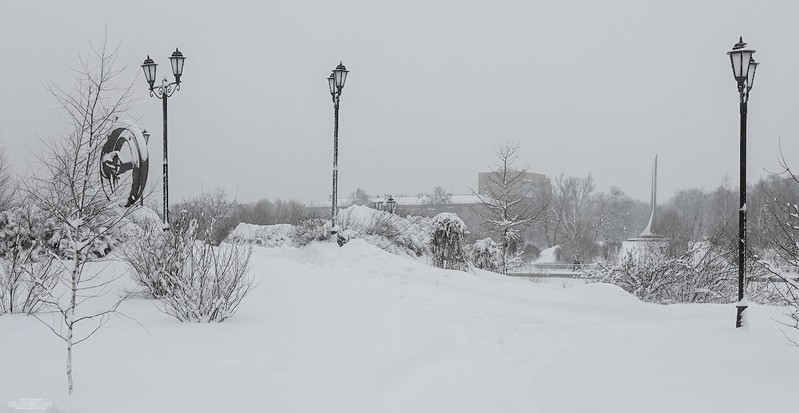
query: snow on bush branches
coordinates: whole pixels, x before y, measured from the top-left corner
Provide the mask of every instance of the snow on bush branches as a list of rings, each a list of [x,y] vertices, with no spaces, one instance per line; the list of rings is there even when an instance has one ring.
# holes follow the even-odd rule
[[[431,226],[430,248],[431,252],[433,265],[440,268],[466,271],[469,267],[464,246],[467,233],[466,225],[463,222],[457,215],[450,213],[442,213],[434,216]]]
[[[591,280],[617,285],[643,301],[666,304],[673,303],[723,303],[730,302],[734,296],[737,268],[729,262],[729,251],[712,250],[708,251],[690,250],[683,254],[669,254],[665,245],[627,253],[617,265],[610,265],[599,263],[588,272],[587,277]]]
[[[360,205],[356,205],[338,211],[338,222],[343,236],[347,239],[362,239],[369,243],[394,254],[420,256],[428,252],[430,218],[408,216],[408,218]],[[268,247],[302,247],[315,240],[319,241],[326,240],[330,233],[330,220],[314,219],[304,221],[297,225],[284,224],[266,225],[257,225],[241,223],[231,232],[226,241],[232,243],[243,242]]]
[[[170,231],[162,231],[156,226],[143,229],[141,236],[131,239],[122,251],[122,255],[136,281],[147,289],[151,296],[158,299],[158,309],[182,322],[223,322],[236,312],[244,298],[255,285],[253,279],[248,276],[252,248],[241,244],[222,244],[214,247],[207,236],[213,232],[213,228],[200,228],[196,219],[176,223]]]
[[[31,206],[26,207],[16,207],[0,212],[0,312],[33,314],[42,307],[45,293],[50,289],[56,280],[51,266],[54,252],[58,252],[60,241],[60,234],[53,219],[47,219],[40,209]]]
[[[470,254],[470,262],[477,268],[489,271],[499,272],[501,259],[500,256],[501,252],[500,247],[493,239],[489,238],[478,240],[469,248]]]

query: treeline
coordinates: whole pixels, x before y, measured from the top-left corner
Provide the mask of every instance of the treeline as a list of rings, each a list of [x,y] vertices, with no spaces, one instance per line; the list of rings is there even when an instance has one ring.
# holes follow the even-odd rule
[[[544,217],[526,234],[529,242],[548,247],[560,244],[563,261],[579,260],[583,261],[598,257],[611,258],[623,240],[639,235],[648,222],[651,211],[650,203],[633,199],[615,186],[606,191],[598,191],[590,175],[584,178],[561,176],[553,180],[551,201]],[[684,252],[693,242],[706,241],[728,249],[737,249],[739,209],[739,189],[725,180],[718,187],[708,190],[696,188],[679,190],[664,202],[658,202],[654,232],[668,240],[670,248]],[[747,241],[749,249],[760,250],[767,248],[770,242],[769,231],[779,220],[775,215],[775,207],[784,204],[792,205],[799,197],[799,184],[788,175],[773,174],[747,187]]]

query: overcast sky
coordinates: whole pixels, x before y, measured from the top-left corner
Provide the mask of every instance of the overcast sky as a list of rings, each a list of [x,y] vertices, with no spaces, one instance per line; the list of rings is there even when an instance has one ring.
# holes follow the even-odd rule
[[[493,147],[506,140],[521,144],[521,162],[548,176],[593,174],[600,189],[616,184],[633,197],[648,201],[652,157],[659,152],[659,199],[666,199],[678,188],[717,186],[727,175],[735,186],[738,172],[738,99],[726,53],[742,34],[761,64],[749,106],[749,178],[755,179],[776,168],[779,138],[789,160],[799,165],[799,24],[799,1],[479,1],[212,1],[139,1],[0,1],[0,136],[16,169],[21,171],[39,148],[38,139],[64,129],[44,84],[72,85],[67,64],[75,64],[90,40],[101,41],[106,24],[111,42],[121,42],[120,60],[131,64],[129,78],[138,77],[141,99],[130,115],[151,132],[151,181],[161,181],[161,104],[148,96],[139,65],[148,53],[159,64],[159,72],[169,71],[167,58],[177,45],[187,58],[181,90],[169,100],[170,190],[173,201],[219,186],[242,201],[276,197],[320,201],[329,197],[332,159],[332,106],[325,78],[340,60],[351,70],[341,101],[339,194],[346,196],[360,186],[370,193],[416,194],[440,185],[464,194],[476,187],[477,173],[493,164]]]

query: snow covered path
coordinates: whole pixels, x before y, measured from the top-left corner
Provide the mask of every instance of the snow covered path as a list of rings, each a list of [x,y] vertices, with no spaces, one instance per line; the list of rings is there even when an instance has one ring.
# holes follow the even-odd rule
[[[75,397],[65,396],[64,345],[32,317],[0,316],[0,412],[8,401],[34,397],[53,402],[58,412],[483,412],[766,412],[791,410],[799,404],[795,391],[799,382],[799,350],[789,346],[772,317],[779,317],[779,308],[753,307],[750,331],[732,329],[734,307],[718,305],[659,306],[643,304],[612,285],[586,285],[565,289],[487,273],[477,275],[434,269],[410,258],[395,256],[356,240],[342,248],[327,243],[302,248],[256,249],[252,273],[261,281],[236,316],[223,324],[182,324],[157,311],[149,300],[130,300],[123,310],[146,327],[122,318],[75,350]]]

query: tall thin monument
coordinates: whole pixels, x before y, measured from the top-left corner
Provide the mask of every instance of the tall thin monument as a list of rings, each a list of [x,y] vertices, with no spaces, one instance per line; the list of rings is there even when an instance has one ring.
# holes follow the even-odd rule
[[[640,236],[645,238],[658,237],[654,230],[656,219],[657,193],[657,162],[658,158],[656,154],[655,158],[652,173],[651,200],[651,213],[650,218],[648,224]]]

